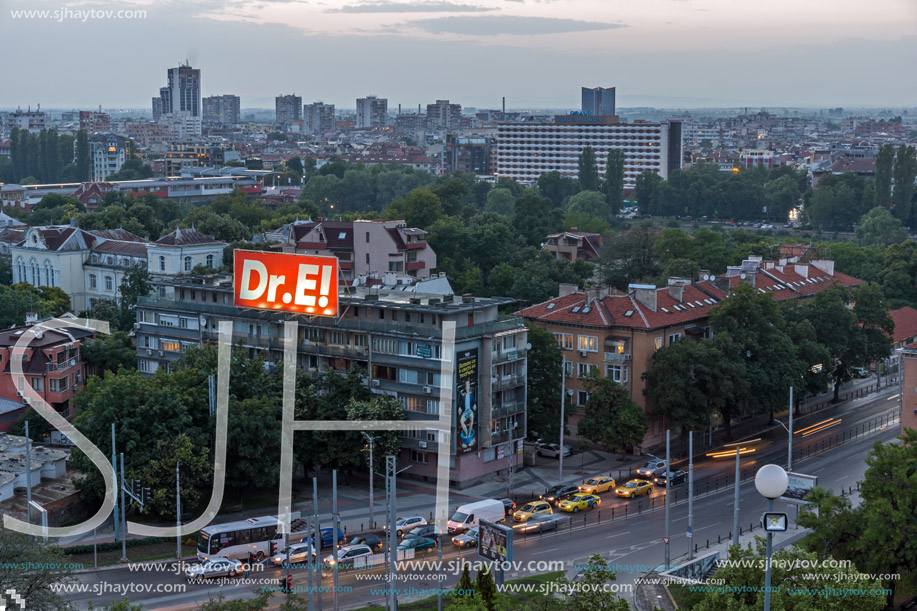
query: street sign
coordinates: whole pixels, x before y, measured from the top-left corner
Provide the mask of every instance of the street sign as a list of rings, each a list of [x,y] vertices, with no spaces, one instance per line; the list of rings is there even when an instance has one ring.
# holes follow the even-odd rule
[[[693,530],[691,526],[690,525],[686,527],[686,535],[688,538],[692,538],[693,536]]]
[[[669,542],[669,538],[667,537],[663,537],[663,540],[664,544],[668,544]]]

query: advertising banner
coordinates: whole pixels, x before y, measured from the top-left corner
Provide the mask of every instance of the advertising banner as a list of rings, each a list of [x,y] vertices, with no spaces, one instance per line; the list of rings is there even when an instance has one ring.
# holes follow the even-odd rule
[[[457,358],[456,383],[457,389],[457,416],[458,452],[463,453],[475,451],[478,445],[478,349],[458,351]]]
[[[485,520],[481,520],[479,526],[478,549],[478,555],[483,559],[501,563],[506,562],[512,562],[512,555],[513,533],[512,529]]]
[[[243,307],[284,311],[321,316],[338,316],[338,259],[334,257],[235,250],[234,255],[234,304]]]
[[[808,501],[803,500],[806,494],[817,485],[818,480],[817,476],[788,472],[788,488],[784,494],[779,500],[806,505]]]

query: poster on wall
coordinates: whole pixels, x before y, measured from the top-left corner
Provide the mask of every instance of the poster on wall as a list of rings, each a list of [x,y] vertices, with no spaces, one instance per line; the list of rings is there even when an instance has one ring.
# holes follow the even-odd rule
[[[457,368],[456,383],[457,389],[458,423],[457,427],[458,437],[458,450],[463,453],[476,450],[478,441],[477,433],[478,421],[478,358],[477,349],[458,351],[457,358]]]

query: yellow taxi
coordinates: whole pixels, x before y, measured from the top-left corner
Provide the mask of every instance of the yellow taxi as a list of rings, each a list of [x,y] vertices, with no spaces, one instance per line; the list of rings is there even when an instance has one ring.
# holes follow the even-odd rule
[[[560,502],[558,507],[563,511],[576,513],[580,510],[590,509],[599,506],[601,502],[601,498],[592,494],[578,493]]]
[[[648,495],[653,491],[654,485],[644,480],[635,479],[629,481],[623,485],[616,488],[614,493],[619,497],[634,498],[635,496]]]
[[[578,488],[581,493],[592,494],[597,494],[605,492],[611,489],[615,488],[615,481],[610,475],[604,475],[591,478],[578,487]]]
[[[537,515],[547,515],[554,514],[550,504],[544,501],[533,501],[525,505],[513,514],[514,521],[519,522],[525,522]]]

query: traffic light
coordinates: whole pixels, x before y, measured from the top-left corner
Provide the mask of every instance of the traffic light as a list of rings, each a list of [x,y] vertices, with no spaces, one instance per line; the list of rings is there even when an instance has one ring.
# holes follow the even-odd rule
[[[287,589],[283,590],[288,593],[292,592],[293,582],[293,578],[292,574],[288,574],[285,581],[285,588]]]
[[[140,498],[141,494],[141,481],[137,479],[133,479],[131,489],[132,493],[135,497]]]
[[[275,555],[278,551],[280,543],[280,541],[278,540],[272,540],[269,542],[270,550],[270,554],[271,556]]]
[[[148,487],[143,487],[141,494],[141,500],[144,505],[151,500],[151,489]]]

